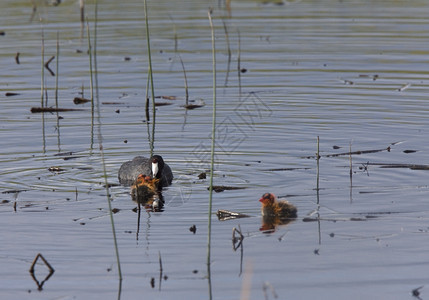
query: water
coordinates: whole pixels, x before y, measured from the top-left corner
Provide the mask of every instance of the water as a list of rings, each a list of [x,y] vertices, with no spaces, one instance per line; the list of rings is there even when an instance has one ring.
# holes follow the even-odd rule
[[[39,4],[38,13],[30,23],[31,5],[26,1],[3,1],[0,5],[0,28],[6,35],[0,36],[2,79],[0,84],[1,198],[0,296],[9,299],[104,299],[108,298],[197,299],[209,298],[206,261],[207,241],[208,180],[197,179],[208,166],[211,127],[212,83],[211,40],[207,10],[213,6],[216,31],[218,98],[215,184],[245,188],[214,194],[213,211],[224,209],[249,214],[252,218],[224,221],[212,220],[211,278],[213,299],[310,298],[378,298],[401,299],[411,296],[411,291],[427,283],[428,188],[425,171],[406,168],[384,168],[382,164],[427,164],[427,135],[428,49],[428,3],[414,0],[413,5],[398,1],[288,1],[281,5],[251,1],[232,2],[230,18],[220,19],[229,13],[215,1],[183,1],[178,6],[162,0],[149,5],[155,89],[158,96],[177,96],[176,100],[157,99],[172,104],[157,107],[155,149],[173,169],[176,178],[172,186],[165,190],[166,208],[160,213],[141,213],[140,225],[127,189],[118,185],[111,188],[112,206],[121,210],[114,215],[124,281],[119,292],[118,276],[97,134],[100,122],[108,182],[116,185],[119,165],[136,155],[148,155],[149,147],[144,105],[147,68],[143,4],[139,1],[99,3],[97,52],[100,98],[100,119],[91,119],[91,104],[75,106],[72,101],[83,90],[90,97],[86,31],[81,32],[76,1],[64,1],[56,7]],[[57,113],[31,114],[30,107],[40,107],[41,39],[43,29],[45,45],[45,61],[55,54],[57,31],[60,37],[59,107],[84,110]],[[286,197],[298,207],[299,219],[268,234],[260,232],[259,196],[268,191]],[[28,270],[37,253],[41,253],[56,270],[39,291]],[[191,100],[204,101],[205,107],[184,111],[185,96],[183,74],[178,52],[185,64]],[[350,143],[353,150],[385,150],[353,156],[352,182],[349,178],[349,155],[330,157],[326,155],[349,151]],[[45,72],[49,106],[54,106],[55,79]],[[232,230],[239,225],[244,236],[242,247],[233,251]],[[319,195],[317,194],[316,137],[320,137]],[[36,277],[40,282],[48,274],[43,264],[36,264]],[[94,8],[91,2],[85,9],[92,26]],[[237,77],[238,44],[242,69],[247,70]],[[232,59],[229,66],[225,28],[228,33]],[[320,221],[304,222],[305,218],[317,216],[318,200]],[[160,255],[165,278],[160,281]],[[15,53],[20,52],[20,65],[14,61]],[[63,171],[48,171],[52,167],[60,167]],[[188,230],[196,224],[196,235]],[[6,98],[6,92],[20,93]]]

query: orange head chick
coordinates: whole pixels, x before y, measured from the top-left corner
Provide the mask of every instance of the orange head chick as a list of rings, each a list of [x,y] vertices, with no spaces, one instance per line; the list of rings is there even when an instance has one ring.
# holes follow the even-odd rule
[[[157,190],[159,179],[153,178],[150,177],[143,174],[138,175],[138,176],[136,180],[131,187],[131,192],[132,198],[133,200],[141,203],[145,203],[152,199],[154,197],[153,196],[157,194]]]
[[[292,219],[297,217],[297,208],[291,204],[287,201],[283,200],[278,201],[276,196],[271,193],[266,193],[258,200],[262,203],[261,212],[264,218],[273,218],[288,219]]]

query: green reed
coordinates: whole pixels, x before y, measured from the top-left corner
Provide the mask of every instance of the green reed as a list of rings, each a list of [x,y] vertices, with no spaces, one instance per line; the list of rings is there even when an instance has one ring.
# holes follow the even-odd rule
[[[211,33],[212,51],[212,58],[213,80],[213,100],[212,123],[212,130],[211,153],[210,181],[209,192],[209,197],[208,220],[207,253],[207,268],[209,287],[209,299],[212,299],[211,278],[210,266],[211,262],[211,230],[212,208],[213,180],[214,172],[214,164],[215,142],[216,113],[216,63],[215,42],[214,27],[213,29],[212,15],[211,17],[212,11],[209,9],[208,16],[210,24]]]
[[[122,286],[122,275],[118,245],[115,226],[112,209],[108,180],[107,172],[104,153],[103,146],[103,138],[101,130],[101,121],[100,104],[98,84],[98,77],[97,54],[97,33],[98,11],[98,1],[95,1],[94,38],[94,48],[92,53],[91,48],[88,19],[87,22],[87,29],[89,50],[90,62],[91,90],[91,102],[93,103],[94,96],[93,91],[95,87],[95,96],[97,108],[98,131],[98,135],[99,147],[103,172],[104,184],[106,191],[106,196],[108,204],[109,214],[111,225],[112,231],[117,264],[119,280],[118,299],[120,299],[121,290]],[[92,54],[94,57],[94,73],[93,71],[92,58]],[[94,79],[95,85],[93,85],[93,77]]]
[[[92,57],[93,53],[92,50],[90,33],[89,26],[88,18],[86,18],[87,26],[87,33],[88,45],[89,63],[90,81],[90,94],[91,106],[94,107],[94,98],[93,93],[94,95],[93,80],[93,66]]]
[[[59,73],[59,54],[60,50],[59,45],[59,33],[57,30],[56,52],[56,64],[55,89],[55,99],[56,107],[58,110],[58,91]]]
[[[44,83],[44,69],[45,65],[44,60],[44,31],[42,27],[42,38],[41,55],[41,107],[44,107],[44,88],[45,90]]]
[[[155,103],[155,96],[153,80],[153,73],[151,56],[149,24],[148,20],[147,1],[145,0],[144,1],[145,22],[146,28],[146,33],[147,49],[148,53],[149,71],[149,76],[151,88],[152,104],[152,137],[150,145],[150,156],[154,155],[153,154],[154,147],[155,133],[155,120],[156,116]]]

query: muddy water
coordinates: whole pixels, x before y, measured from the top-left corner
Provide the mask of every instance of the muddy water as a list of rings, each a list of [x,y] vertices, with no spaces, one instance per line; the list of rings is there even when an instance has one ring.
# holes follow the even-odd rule
[[[157,99],[170,105],[157,106],[155,152],[162,155],[176,175],[172,186],[164,191],[166,205],[163,212],[143,212],[139,220],[127,188],[116,185],[119,165],[136,155],[148,155],[150,149],[144,107],[147,66],[143,4],[138,0],[119,5],[115,0],[99,4],[97,55],[100,110],[92,114],[90,104],[73,105],[73,97],[90,96],[86,30],[82,34],[76,1],[64,1],[56,7],[40,4],[31,23],[31,7],[28,1],[3,1],[0,5],[0,43],[1,79],[0,172],[1,205],[0,296],[9,299],[104,299],[108,298],[193,299],[209,298],[206,261],[207,241],[208,180],[197,178],[208,166],[211,127],[212,81],[211,45],[207,9],[213,6],[216,31],[218,99],[215,184],[244,188],[214,194],[213,211],[224,209],[249,214],[250,218],[222,221],[212,216],[211,287],[213,299],[242,299],[280,298],[378,298],[403,299],[411,296],[412,290],[427,284],[429,195],[427,183],[428,123],[428,3],[419,0],[410,4],[400,1],[288,1],[281,4],[234,0],[229,11],[215,1],[182,1],[179,7],[165,1],[149,3],[155,91],[157,96],[175,96],[175,100]],[[42,30],[45,43],[45,61],[55,54],[56,37],[59,33],[59,107],[83,110],[57,113],[32,114],[29,109],[40,106]],[[268,191],[287,198],[298,207],[298,220],[269,233],[260,232],[259,196]],[[120,211],[114,215],[123,279],[120,290],[99,147],[101,132],[112,205]],[[40,290],[28,271],[36,254],[41,253],[56,270]],[[186,69],[191,100],[206,106],[186,112],[183,76],[179,53]],[[45,71],[45,85],[48,90],[47,106],[54,106],[55,78]],[[244,238],[239,249],[233,250],[232,229],[240,225]],[[40,284],[49,272],[41,262],[34,273]],[[332,155],[350,151],[379,150],[352,155],[352,178],[348,155]],[[320,139],[319,183],[315,158],[317,135]],[[85,9],[91,23],[95,13],[91,2]],[[198,230],[194,234],[188,230],[194,224]],[[237,75],[237,59],[243,72]],[[160,281],[160,256],[163,270]],[[55,72],[56,59],[50,65]],[[18,51],[20,64],[14,60]],[[428,292],[422,287],[421,296]]]

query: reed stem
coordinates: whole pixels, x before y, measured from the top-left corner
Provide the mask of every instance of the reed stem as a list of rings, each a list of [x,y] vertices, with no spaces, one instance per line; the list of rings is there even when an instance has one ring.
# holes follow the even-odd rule
[[[208,221],[208,231],[207,254],[207,267],[208,271],[209,291],[209,299],[212,299],[211,278],[210,266],[211,262],[211,230],[212,208],[213,180],[214,172],[214,164],[215,142],[216,114],[216,63],[215,42],[215,38],[213,24],[211,15],[212,11],[209,9],[208,16],[210,24],[211,33],[212,51],[212,58],[213,80],[213,104],[212,121],[212,125],[211,158],[210,177],[209,196]]]
[[[319,204],[319,170],[320,152],[319,144],[320,140],[318,135],[317,137],[317,151],[316,155],[317,163],[317,180],[316,184],[317,200],[317,204]]]
[[[57,30],[57,35],[56,52],[56,70],[55,87],[55,98],[56,108],[58,108],[58,91],[59,73],[59,54],[60,50],[59,45],[59,33]]]
[[[149,28],[148,16],[147,7],[147,1],[145,0],[144,1],[145,22],[146,28],[146,33],[147,49],[148,53],[149,69],[149,75],[151,88],[152,102],[152,110],[153,108],[152,115],[152,140],[150,144],[150,154],[152,157],[154,148],[155,132],[155,119],[156,115],[155,106],[155,97],[153,79],[153,73],[151,55]]]
[[[184,75],[185,92],[186,101],[185,103],[185,107],[188,107],[189,103],[189,95],[187,79],[186,71],[184,65],[183,61],[179,53],[179,57],[182,67],[182,68]]]
[[[241,98],[241,61],[241,38],[239,29],[237,29],[238,41],[237,58],[237,70],[238,78],[239,92],[239,96],[241,100]]]
[[[44,31],[42,27],[42,39],[41,56],[41,107],[44,107],[44,70],[44,35]]]
[[[93,75],[92,56],[92,50],[90,34],[88,18],[86,19],[87,23],[87,31],[88,47],[89,61],[90,79],[90,97],[92,106],[93,108],[94,104],[93,98],[94,100],[93,91]]]
[[[97,50],[96,46],[97,34],[98,10],[98,1],[96,0],[95,3],[95,9],[94,32],[94,69],[95,93],[97,108],[98,130],[98,135],[99,147],[103,172],[104,183],[106,190],[106,196],[108,204],[109,214],[110,219],[114,245],[117,263],[118,273],[119,278],[118,299],[120,299],[121,292],[122,286],[122,275],[120,259],[117,239],[115,226],[112,209],[106,166],[103,147],[103,138],[101,130],[101,120],[100,105],[98,83],[98,69],[96,56]],[[92,80],[92,62],[91,65],[91,82]],[[93,95],[91,93],[91,100],[93,99]],[[88,30],[88,39],[89,37],[89,28]]]

